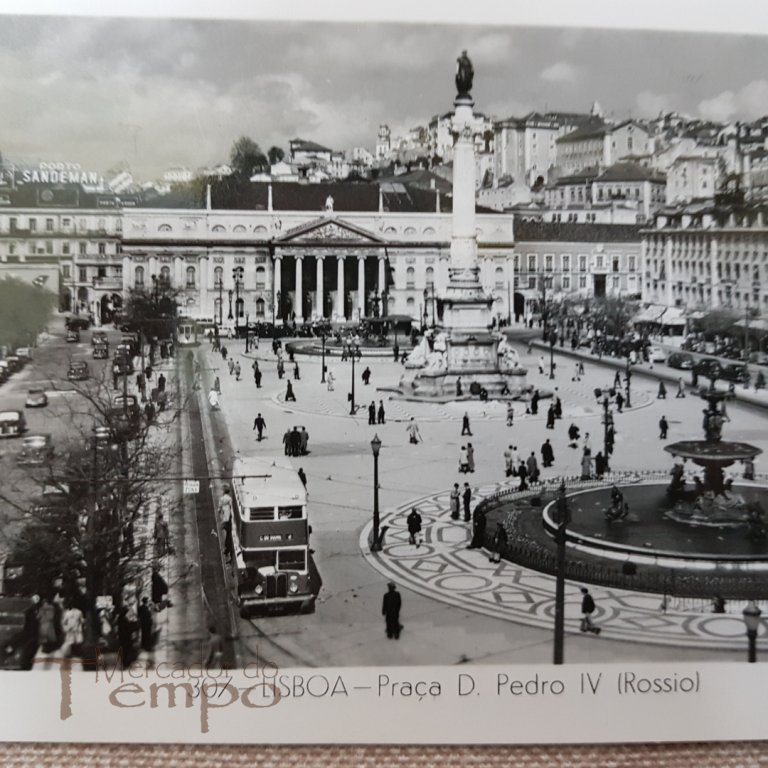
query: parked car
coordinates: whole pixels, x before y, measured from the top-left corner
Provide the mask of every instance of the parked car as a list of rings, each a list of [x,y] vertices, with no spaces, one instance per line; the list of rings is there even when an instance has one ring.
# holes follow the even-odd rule
[[[32,349],[29,347],[21,347],[17,349],[15,354],[25,362],[26,362],[32,359]]]
[[[0,411],[0,438],[20,437],[26,430],[26,419],[23,411],[9,410],[4,411]]]
[[[87,363],[80,361],[75,361],[70,364],[67,375],[68,381],[80,381],[87,380],[91,374]]]
[[[50,434],[35,434],[24,437],[17,461],[18,465],[42,465],[52,461],[54,454],[54,450]]]
[[[691,370],[694,366],[694,359],[691,354],[684,352],[676,352],[669,355],[667,359],[667,365],[673,368],[684,370]]]
[[[91,344],[95,346],[98,343],[108,343],[108,338],[106,332],[102,330],[93,331],[91,338]]]
[[[744,384],[748,384],[751,378],[748,368],[745,364],[733,363],[722,367],[720,374],[720,378],[726,381]]]
[[[25,403],[25,407],[31,408],[46,407],[49,401],[46,392],[42,389],[37,388],[28,390]]]
[[[5,360],[0,360],[0,376],[2,377],[2,381],[6,381],[10,377],[12,373],[10,367]]]
[[[112,435],[119,441],[133,439],[139,435],[142,425],[142,412],[136,396],[132,395],[119,395],[114,398],[112,406],[106,414],[107,423],[111,429]]]
[[[85,316],[74,316],[66,318],[65,325],[68,330],[88,330],[91,323],[90,318]]]
[[[21,370],[24,366],[24,362],[21,358],[16,355],[11,355],[5,358],[7,364],[12,372],[16,372]]]
[[[78,330],[71,329],[68,330],[66,335],[66,339],[65,339],[67,343],[76,343],[80,341],[80,334]]]
[[[711,378],[720,378],[722,369],[720,361],[715,358],[703,358],[694,363],[693,371],[699,376]]]
[[[648,352],[648,356],[651,363],[662,363],[666,362],[667,357],[666,352],[662,349],[658,347],[651,347]]]

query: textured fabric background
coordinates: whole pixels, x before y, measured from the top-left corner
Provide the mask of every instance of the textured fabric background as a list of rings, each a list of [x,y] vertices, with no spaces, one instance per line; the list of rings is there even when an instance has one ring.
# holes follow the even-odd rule
[[[273,766],[279,768],[326,766],[373,768],[423,768],[461,766],[465,768],[480,766],[513,766],[523,768],[653,768],[660,766],[678,768],[748,768],[768,766],[768,742],[580,746],[570,747],[414,747],[382,746],[360,747],[208,746],[88,745],[29,744],[9,743],[0,745],[0,765],[10,767],[51,766],[73,768],[97,766],[108,768],[200,768],[211,766],[234,768],[241,766]]]

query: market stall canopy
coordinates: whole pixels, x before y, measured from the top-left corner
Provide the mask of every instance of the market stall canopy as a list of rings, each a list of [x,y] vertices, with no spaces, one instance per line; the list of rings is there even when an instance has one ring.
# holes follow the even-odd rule
[[[669,307],[662,305],[651,304],[647,307],[637,314],[631,321],[636,324],[645,323],[651,323],[663,326],[684,326],[687,321],[683,309],[678,307]]]
[[[768,332],[768,321],[756,318],[748,321],[745,319],[741,319],[735,322],[734,326],[741,328],[757,331]]]

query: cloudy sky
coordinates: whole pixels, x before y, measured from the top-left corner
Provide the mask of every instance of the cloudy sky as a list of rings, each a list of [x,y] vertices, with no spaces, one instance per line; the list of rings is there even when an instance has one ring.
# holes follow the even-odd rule
[[[474,63],[476,109],[498,117],[523,114],[530,109],[588,110],[595,99],[612,116],[653,116],[665,108],[716,120],[753,118],[768,112],[768,37],[630,31],[351,23],[340,24],[191,20],[96,19],[5,16],[0,25],[0,150],[6,158],[22,161],[63,160],[102,172],[124,161],[140,179],[158,177],[167,166],[179,164],[193,168],[226,160],[233,140],[245,133],[266,149],[273,144],[287,148],[287,141],[298,136],[338,149],[361,145],[373,149],[378,125],[387,122],[394,130],[426,122],[430,116],[451,108],[456,55],[465,47]]]

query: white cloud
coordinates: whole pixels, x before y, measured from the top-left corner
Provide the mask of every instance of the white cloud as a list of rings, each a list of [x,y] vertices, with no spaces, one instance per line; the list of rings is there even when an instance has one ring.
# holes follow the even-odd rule
[[[550,82],[556,82],[560,83],[567,82],[575,82],[578,75],[578,68],[566,61],[560,61],[541,71],[539,77],[543,80]]]
[[[712,98],[701,101],[698,106],[698,110],[702,117],[716,121],[724,121],[735,117],[739,118],[752,119],[765,114],[768,97],[768,81],[764,79],[752,81],[737,91],[727,90]]]
[[[669,111],[674,108],[675,100],[667,94],[650,91],[641,91],[636,98],[636,104],[641,116],[646,117],[656,117],[659,113]]]

